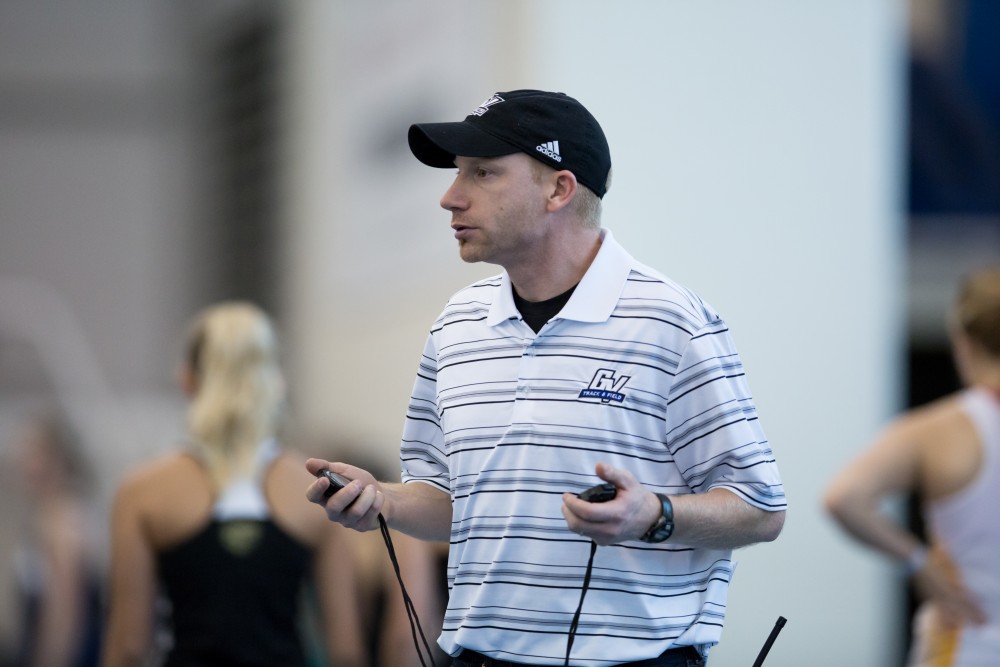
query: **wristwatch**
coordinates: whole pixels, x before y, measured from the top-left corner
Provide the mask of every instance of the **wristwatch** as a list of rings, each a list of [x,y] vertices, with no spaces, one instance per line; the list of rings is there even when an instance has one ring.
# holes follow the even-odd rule
[[[656,495],[660,502],[661,506],[661,514],[658,518],[640,539],[641,541],[649,543],[659,543],[668,539],[671,535],[674,529],[673,510],[672,504],[668,496],[657,493]]]

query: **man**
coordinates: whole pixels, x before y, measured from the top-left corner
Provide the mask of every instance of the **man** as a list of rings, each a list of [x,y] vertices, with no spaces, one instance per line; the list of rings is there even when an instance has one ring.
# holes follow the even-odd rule
[[[731,549],[776,538],[784,522],[784,491],[725,323],[711,308],[691,292],[632,259],[600,223],[601,202],[610,181],[611,157],[602,127],[578,101],[561,93],[520,90],[494,94],[461,122],[412,125],[408,133],[411,152],[427,166],[457,168],[456,178],[442,198],[464,261],[495,263],[505,271],[457,292],[432,327],[418,371],[401,442],[402,484],[385,484],[350,464],[309,461],[313,475],[326,467],[354,481],[325,501],[326,479],[311,484],[306,497],[324,506],[331,519],[359,530],[374,529],[380,511],[390,527],[427,540],[449,540],[449,602],[439,643],[456,665],[698,665],[720,635],[732,566]],[[589,503],[576,495],[602,481],[614,485],[615,497],[604,503]],[[577,619],[591,542],[598,544],[586,600]]]

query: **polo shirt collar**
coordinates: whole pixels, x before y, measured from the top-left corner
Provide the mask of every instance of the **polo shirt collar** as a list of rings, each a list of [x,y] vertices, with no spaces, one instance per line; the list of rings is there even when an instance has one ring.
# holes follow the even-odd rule
[[[597,254],[570,298],[557,317],[582,322],[603,322],[609,318],[622,292],[635,260],[616,242],[610,230],[601,229],[602,242]],[[521,317],[514,303],[512,285],[508,274],[504,270],[486,320],[487,326],[494,326],[509,319]]]

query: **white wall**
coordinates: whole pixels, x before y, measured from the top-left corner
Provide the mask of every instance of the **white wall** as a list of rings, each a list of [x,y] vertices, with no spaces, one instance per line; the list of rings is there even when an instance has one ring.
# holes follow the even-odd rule
[[[580,99],[601,120],[612,146],[615,182],[605,201],[605,224],[641,259],[697,290],[726,316],[743,355],[761,415],[784,476],[791,507],[779,542],[741,551],[723,643],[712,655],[712,667],[750,665],[779,615],[789,619],[766,665],[891,665],[898,655],[896,582],[887,566],[840,535],[820,511],[821,487],[900,403],[903,291],[900,177],[903,11],[899,0],[652,2],[559,1],[466,3],[440,0],[432,3],[301,3],[297,8],[291,40],[300,83],[292,89],[297,139],[290,155],[289,214],[292,227],[289,293],[299,417],[339,446],[372,446],[379,456],[394,458],[407,396],[426,330],[451,291],[496,267],[461,265],[437,202],[451,175],[416,163],[405,147],[405,128],[414,121],[459,119],[494,90],[534,87],[562,90]]]
[[[476,277],[496,272],[494,267],[467,267],[456,258],[448,227],[449,219],[436,204],[449,179],[447,170],[418,169],[406,145],[406,129],[414,119],[433,119],[474,106],[489,93],[496,54],[503,52],[497,35],[486,28],[495,25],[498,4],[449,2],[423,3],[389,2],[375,10],[369,3],[298,3],[288,41],[293,69],[287,203],[290,225],[287,296],[296,415],[307,432],[327,434],[336,446],[374,445],[384,460],[395,459],[404,412],[425,336],[450,292]]]

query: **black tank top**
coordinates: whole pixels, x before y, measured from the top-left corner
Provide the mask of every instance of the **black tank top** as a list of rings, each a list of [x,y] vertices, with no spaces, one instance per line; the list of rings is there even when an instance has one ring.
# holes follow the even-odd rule
[[[304,666],[306,662],[297,624],[300,607],[300,594],[311,563],[311,554],[307,547],[283,531],[268,518],[261,519],[215,520],[190,539],[159,554],[158,567],[161,580],[171,604],[174,642],[164,667],[201,667]]]
[[[159,576],[172,608],[173,645],[167,656],[165,667],[252,667],[270,665],[305,666],[306,660],[299,632],[300,595],[313,558],[309,548],[275,524],[262,484],[267,470],[280,453],[277,441],[270,439],[260,443],[251,472],[231,481],[213,503],[212,519],[204,528],[183,542],[158,554]]]

